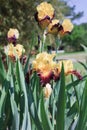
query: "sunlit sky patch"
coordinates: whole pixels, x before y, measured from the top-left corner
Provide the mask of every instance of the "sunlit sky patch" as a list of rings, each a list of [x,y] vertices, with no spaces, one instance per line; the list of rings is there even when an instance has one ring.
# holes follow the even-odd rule
[[[75,5],[76,6],[75,9],[76,14],[77,13],[83,11],[84,13],[82,18],[81,16],[81,18],[74,21],[74,22],[78,24],[83,23],[87,23],[87,0],[66,0],[70,6]]]

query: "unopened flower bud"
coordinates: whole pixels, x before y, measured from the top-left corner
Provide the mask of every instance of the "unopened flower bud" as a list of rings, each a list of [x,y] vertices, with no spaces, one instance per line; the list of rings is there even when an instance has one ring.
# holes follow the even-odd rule
[[[44,88],[44,94],[45,98],[49,98],[52,92],[52,89],[50,84],[48,82]]]

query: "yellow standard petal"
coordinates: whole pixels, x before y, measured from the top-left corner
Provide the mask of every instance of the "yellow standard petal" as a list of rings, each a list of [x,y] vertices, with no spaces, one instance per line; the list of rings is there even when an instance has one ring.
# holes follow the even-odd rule
[[[64,61],[60,61],[57,65],[58,71],[61,72],[62,64],[63,62],[64,67],[64,71],[66,75],[68,72],[73,70],[73,64],[71,60],[62,60]]]
[[[49,75],[49,73],[51,73],[54,68],[55,68],[56,64],[53,60],[53,59],[55,55],[56,54],[49,54],[46,52],[42,52],[44,53],[39,53],[36,57],[36,59],[32,62],[33,68],[34,70],[41,73],[41,75],[45,76],[43,75]]]
[[[64,33],[71,32],[72,31],[74,26],[73,25],[70,19],[65,19],[62,24],[64,32]]]
[[[52,19],[54,14],[54,9],[51,4],[50,4],[46,2],[42,2],[41,4],[37,6],[38,18],[40,20],[44,19],[46,16],[49,16],[50,19]]]
[[[17,40],[19,37],[19,31],[16,29],[10,28],[7,34],[7,37],[10,38],[15,37]]]

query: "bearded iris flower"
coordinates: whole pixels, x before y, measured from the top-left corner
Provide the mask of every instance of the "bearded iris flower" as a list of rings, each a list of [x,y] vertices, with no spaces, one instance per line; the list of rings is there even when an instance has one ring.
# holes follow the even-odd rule
[[[49,83],[52,78],[53,72],[52,71],[56,65],[56,64],[53,60],[53,59],[55,56],[55,54],[49,54],[46,52],[41,52],[43,53],[39,53],[36,57],[37,58],[33,61],[32,65],[33,63],[33,68],[38,74],[40,78],[41,83],[44,84]]]
[[[4,47],[5,54],[9,56],[10,58],[15,59],[16,57],[20,59],[22,55],[25,51],[25,50],[21,44],[17,44],[15,47],[12,43]]]
[[[14,44],[15,46],[16,42],[16,41],[19,37],[19,31],[17,29],[11,28],[10,28],[7,34],[7,37],[9,42]]]
[[[43,53],[39,53],[36,57],[37,58],[33,61],[32,66],[33,64],[33,70],[37,72],[38,76],[40,77],[40,81],[42,85],[44,85],[48,83],[50,83],[51,80],[54,80],[55,81],[59,79],[60,77],[60,75],[62,67],[62,62],[64,66],[64,71],[65,75],[73,74],[79,78],[80,79],[81,79],[81,75],[76,71],[74,69],[73,64],[71,60],[65,60],[59,61],[57,64],[57,62],[53,60],[55,56],[54,54],[49,54],[46,52],[41,52]]]
[[[38,5],[36,9],[37,11],[36,15],[35,16],[37,22],[38,20],[38,22],[41,27],[41,28],[45,29],[49,24],[53,18],[54,16],[54,9],[51,4],[50,4],[46,2],[42,2],[42,3]]]

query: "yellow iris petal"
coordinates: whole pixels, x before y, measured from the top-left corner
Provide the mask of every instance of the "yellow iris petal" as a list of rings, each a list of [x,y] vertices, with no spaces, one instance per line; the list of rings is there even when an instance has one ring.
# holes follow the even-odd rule
[[[73,25],[70,20],[71,19],[65,19],[62,24],[64,32],[71,32],[72,31],[74,26]]]
[[[61,72],[62,64],[63,62],[64,67],[64,71],[66,75],[68,72],[73,70],[73,64],[71,60],[62,60],[64,61],[60,61],[57,65],[58,71]]]
[[[53,18],[54,13],[54,9],[51,4],[50,4],[46,2],[42,2],[41,4],[37,6],[38,18],[40,20],[44,19],[46,16],[49,16],[51,20],[52,16]]]

